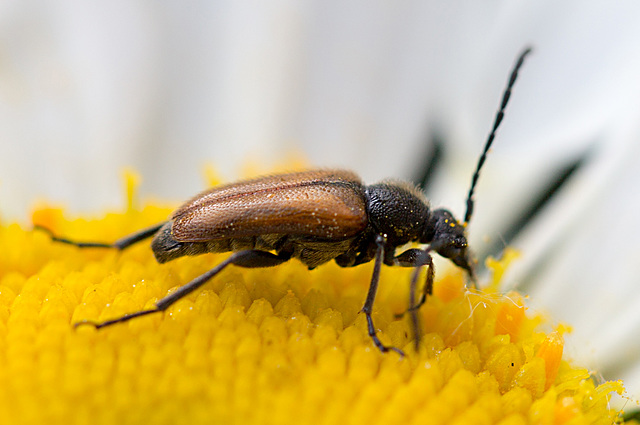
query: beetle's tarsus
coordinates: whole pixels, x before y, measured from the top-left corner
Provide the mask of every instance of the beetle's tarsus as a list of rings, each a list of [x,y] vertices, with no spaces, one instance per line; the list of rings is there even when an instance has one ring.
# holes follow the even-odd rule
[[[101,326],[99,322],[96,322],[88,320],[82,320],[82,321],[74,323],[73,326],[76,330],[79,327],[83,326],[88,325],[92,326],[97,329]]]
[[[370,314],[365,312],[367,323],[368,334],[374,343],[374,344],[381,352],[386,353],[390,351],[393,351],[397,353],[403,358],[406,354],[401,350],[393,346],[387,346],[382,343],[378,337]]]
[[[140,311],[127,314],[118,318],[105,321],[99,322],[88,320],[83,320],[74,324],[74,328],[84,325],[89,325],[93,326],[98,329],[115,324],[125,322],[134,318],[154,313],[158,313],[164,311],[164,309],[156,308],[155,309],[145,310]]]

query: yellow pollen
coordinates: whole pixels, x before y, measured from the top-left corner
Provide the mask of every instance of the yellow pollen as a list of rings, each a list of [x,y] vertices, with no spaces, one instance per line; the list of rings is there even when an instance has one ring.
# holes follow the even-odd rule
[[[167,424],[171,423],[292,424],[413,424],[430,423],[571,424],[612,423],[619,415],[607,405],[612,392],[622,392],[619,381],[595,385],[587,371],[564,360],[562,330],[545,334],[538,329],[545,318],[527,309],[525,299],[517,293],[499,294],[496,282],[485,292],[466,290],[462,270],[436,274],[434,293],[418,311],[422,331],[419,352],[414,351],[410,318],[394,316],[406,311],[412,269],[384,267],[372,315],[381,342],[404,350],[405,359],[394,353],[381,354],[368,337],[365,316],[360,313],[371,278],[373,263],[351,268],[339,268],[334,262],[310,271],[294,260],[270,269],[229,268],[166,311],[98,330],[86,325],[74,329],[73,324],[83,320],[106,320],[153,306],[154,302],[218,264],[229,254],[211,254],[182,258],[161,265],[156,262],[147,241],[120,252],[109,249],[83,249],[51,241],[47,233],[0,221],[0,246],[7,247],[0,259],[0,419],[6,424]],[[136,230],[166,220],[172,209],[155,205],[138,206],[131,189],[125,213],[107,213],[102,219],[67,219],[60,208],[42,207],[33,212],[33,221],[73,240],[110,242]],[[497,262],[491,267],[498,279],[506,262]]]

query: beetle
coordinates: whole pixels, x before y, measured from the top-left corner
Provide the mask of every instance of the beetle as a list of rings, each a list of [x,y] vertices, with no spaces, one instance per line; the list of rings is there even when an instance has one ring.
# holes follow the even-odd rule
[[[403,355],[399,348],[384,345],[377,336],[371,315],[379,281],[381,265],[415,267],[410,284],[409,312],[415,335],[415,347],[419,344],[417,310],[433,291],[434,271],[431,252],[439,254],[467,272],[475,285],[474,261],[467,242],[466,228],[473,214],[475,189],[482,168],[501,122],[520,68],[531,49],[527,47],[519,56],[512,70],[491,130],[473,175],[466,202],[467,207],[463,222],[459,222],[448,209],[431,209],[425,196],[412,184],[399,181],[386,181],[368,186],[363,184],[357,175],[350,171],[323,169],[265,176],[215,187],[197,195],[172,213],[169,220],[110,243],[79,242],[56,236],[49,231],[53,240],[81,247],[104,247],[122,250],[152,236],[151,248],[158,262],[164,263],[183,256],[214,252],[233,252],[229,257],[210,270],[156,302],[154,308],[130,313],[105,322],[82,321],[75,326],[86,324],[101,328],[153,313],[161,312],[208,281],[229,265],[250,268],[274,267],[295,257],[311,269],[333,260],[341,267],[352,267],[374,260],[372,277],[362,311],[366,317],[368,333],[375,345],[383,352],[391,350]],[[416,302],[415,295],[419,270],[426,265],[428,271],[420,300]],[[409,248],[397,255],[395,250],[410,242],[428,245],[425,249]]]

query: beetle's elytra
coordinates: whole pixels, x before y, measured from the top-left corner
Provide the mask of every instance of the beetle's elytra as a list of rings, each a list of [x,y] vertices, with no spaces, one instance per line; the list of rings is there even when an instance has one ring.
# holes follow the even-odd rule
[[[431,209],[424,195],[409,183],[389,181],[367,186],[352,172],[343,170],[317,170],[267,176],[216,187],[197,195],[174,212],[168,221],[123,238],[112,244],[79,242],[53,236],[54,240],[82,247],[112,247],[122,250],[140,241],[153,236],[151,247],[158,262],[162,263],[187,255],[196,255],[209,252],[234,252],[225,261],[157,302],[155,308],[131,313],[115,319],[99,323],[85,321],[77,324],[89,324],[99,328],[126,321],[140,316],[163,311],[175,302],[198,288],[230,264],[242,267],[271,267],[296,258],[311,269],[333,260],[341,267],[352,267],[374,260],[374,269],[367,297],[362,311],[366,316],[369,334],[376,346],[383,352],[390,350],[403,354],[399,349],[383,345],[377,336],[371,315],[382,264],[417,268],[411,281],[409,311],[415,331],[415,346],[419,344],[417,310],[431,293],[434,275],[431,252],[435,252],[467,271],[475,283],[474,264],[467,242],[466,227],[473,213],[473,194],[482,167],[501,121],[519,70],[530,51],[527,47],[520,55],[512,71],[491,131],[475,170],[467,199],[467,209],[464,222],[458,222],[447,209]],[[415,300],[416,284],[419,268],[427,266],[427,279],[420,301]],[[412,248],[396,254],[396,249],[410,241],[428,245],[423,249]]]

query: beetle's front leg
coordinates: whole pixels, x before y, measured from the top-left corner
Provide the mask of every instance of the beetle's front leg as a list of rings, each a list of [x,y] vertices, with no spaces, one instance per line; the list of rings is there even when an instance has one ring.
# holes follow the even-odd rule
[[[435,272],[433,261],[428,249],[427,250],[415,249],[408,249],[394,258],[394,264],[403,267],[410,267],[419,268],[423,266],[428,266],[425,286],[423,288],[423,292],[417,304],[411,303],[409,309],[410,310],[418,309],[425,303],[428,296],[432,294]],[[413,275],[417,278],[418,272]]]

